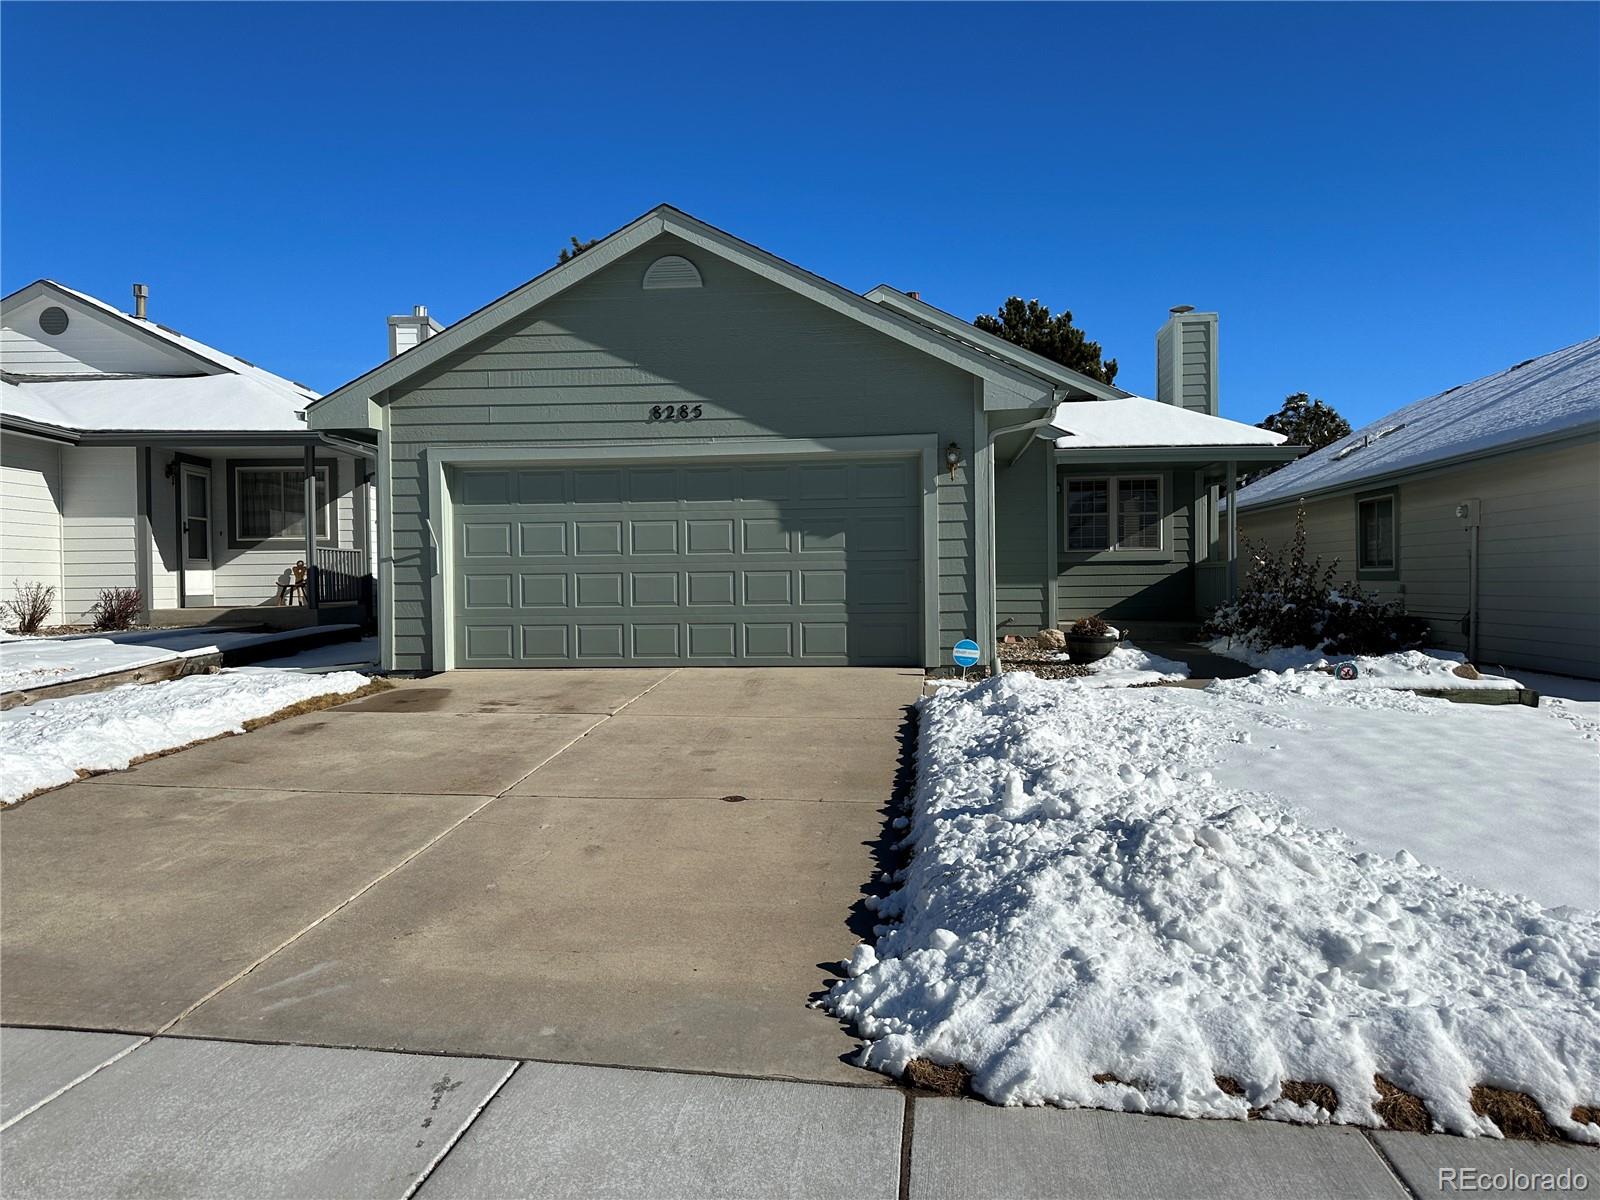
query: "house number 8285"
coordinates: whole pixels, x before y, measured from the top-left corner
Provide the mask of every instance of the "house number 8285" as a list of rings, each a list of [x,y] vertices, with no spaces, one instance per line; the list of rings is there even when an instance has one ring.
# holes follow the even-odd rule
[[[701,419],[703,412],[702,405],[697,403],[693,405],[684,404],[676,405],[654,405],[650,407],[647,419],[652,422],[659,421],[680,421]]]

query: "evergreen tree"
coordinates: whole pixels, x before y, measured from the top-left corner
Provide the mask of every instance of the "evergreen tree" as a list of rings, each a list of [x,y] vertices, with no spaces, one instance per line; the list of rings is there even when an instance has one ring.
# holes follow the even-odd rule
[[[1313,400],[1306,392],[1288,395],[1279,411],[1267,417],[1256,427],[1286,435],[1288,445],[1307,446],[1309,453],[1351,435],[1352,429],[1348,421],[1320,399]],[[1286,464],[1277,464],[1258,471],[1249,476],[1249,482],[1262,478]]]
[[[1101,344],[1089,340],[1084,332],[1072,324],[1072,314],[1068,311],[1053,315],[1048,308],[1037,300],[1025,300],[1012,295],[993,316],[984,314],[974,318],[974,326],[1080,373],[1109,384],[1113,382],[1118,368],[1116,359],[1103,359]]]
[[[570,237],[571,247],[561,249],[558,256],[558,265],[564,264],[598,243],[601,239],[595,238],[585,241],[581,241],[575,236]]]

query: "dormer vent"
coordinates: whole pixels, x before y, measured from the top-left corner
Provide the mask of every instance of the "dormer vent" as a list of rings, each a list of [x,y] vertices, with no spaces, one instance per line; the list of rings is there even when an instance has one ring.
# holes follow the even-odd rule
[[[681,256],[667,255],[654,261],[645,272],[642,285],[645,290],[699,288],[703,286],[701,275],[693,262]]]

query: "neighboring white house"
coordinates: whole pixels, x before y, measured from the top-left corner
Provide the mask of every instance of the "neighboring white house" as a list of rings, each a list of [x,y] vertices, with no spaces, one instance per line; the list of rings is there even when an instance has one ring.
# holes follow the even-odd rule
[[[362,599],[371,570],[371,447],[307,430],[303,411],[318,393],[148,320],[145,288],[135,286],[135,315],[49,280],[39,280],[0,300],[0,599],[10,599],[16,583],[41,582],[57,589],[54,621],[81,622],[103,588],[138,587],[149,618],[168,624],[239,619],[238,610],[275,607],[296,563],[303,560],[322,573],[308,609],[326,612]],[[314,528],[306,528],[307,472],[315,470]],[[287,623],[316,619],[317,611],[305,611]]]
[[[1239,491],[1240,535],[1279,546],[1292,537],[1297,506],[1304,504],[1310,552],[1341,563],[1339,575],[1381,595],[1403,600],[1407,610],[1429,621],[1435,644],[1467,652],[1474,662],[1600,678],[1600,337],[1525,362],[1404,407]]]

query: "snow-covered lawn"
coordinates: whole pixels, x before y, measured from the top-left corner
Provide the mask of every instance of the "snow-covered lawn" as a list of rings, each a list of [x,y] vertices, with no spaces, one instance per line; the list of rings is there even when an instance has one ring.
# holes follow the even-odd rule
[[[1600,728],[1582,716],[1507,706],[1458,705],[1401,692],[1345,687],[1325,675],[1259,675],[1206,688],[1089,689],[1015,673],[923,701],[917,795],[906,838],[913,854],[896,891],[881,903],[877,946],[861,946],[827,1005],[859,1028],[864,1064],[897,1075],[916,1057],[968,1068],[976,1092],[999,1103],[1054,1103],[1199,1116],[1242,1117],[1254,1106],[1280,1118],[1378,1124],[1374,1075],[1422,1097],[1441,1128],[1494,1135],[1496,1127],[1470,1109],[1470,1088],[1483,1083],[1535,1096],[1552,1125],[1579,1139],[1600,1143],[1600,1126],[1577,1126],[1572,1107],[1600,1102],[1600,917],[1594,896],[1600,831]],[[1331,1084],[1340,1098],[1333,1114],[1282,1099],[1284,1081]],[[1552,910],[1516,891],[1587,904]],[[1482,888],[1459,877],[1467,867],[1507,888]],[[1237,1079],[1246,1095],[1227,1095],[1215,1077]],[[1503,869],[1494,854],[1525,856]]]
[[[183,652],[159,646],[120,643],[97,637],[61,638],[22,637],[0,633],[0,693],[74,681],[162,662],[179,657]],[[204,650],[191,650],[186,653],[200,653]]]
[[[1344,682],[1346,687],[1369,689],[1491,689],[1515,689],[1520,685],[1517,679],[1487,675],[1474,679],[1457,674],[1455,670],[1467,661],[1464,655],[1438,649],[1405,651],[1376,656],[1331,655],[1303,647],[1278,647],[1262,650],[1235,639],[1223,638],[1207,642],[1207,648],[1213,653],[1242,662],[1257,669],[1275,672],[1309,671],[1339,663],[1353,663],[1357,669],[1357,678]]]
[[[312,676],[293,671],[260,670],[198,675],[154,684],[126,685],[105,691],[47,701],[0,712],[0,804],[9,804],[33,792],[73,781],[80,773],[126,768],[133,759],[231,732],[242,732],[245,723],[315,697],[351,693],[370,682],[364,675],[348,672]]]

